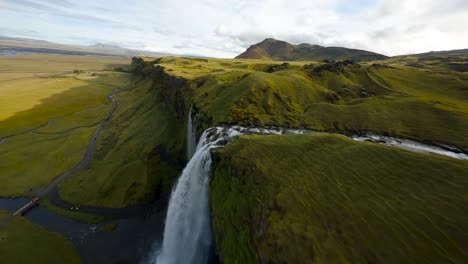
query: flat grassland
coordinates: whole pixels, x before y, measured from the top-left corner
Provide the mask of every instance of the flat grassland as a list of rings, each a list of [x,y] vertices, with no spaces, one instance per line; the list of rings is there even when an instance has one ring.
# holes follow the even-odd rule
[[[107,114],[112,106],[107,98],[115,89],[128,85],[128,74],[106,70],[116,66],[124,67],[126,61],[119,59],[88,57],[44,55],[30,55],[26,56],[0,57],[0,71],[8,76],[12,73],[31,73],[42,72],[41,76],[28,76],[18,79],[12,74],[10,79],[0,81],[0,138],[8,137],[0,145],[0,196],[27,196],[49,184],[51,180],[78,163],[82,156],[96,126]]]
[[[414,153],[368,142],[357,142],[338,135],[292,135],[288,136],[242,136],[217,152],[211,190],[212,217],[218,248],[224,263],[301,263],[305,260],[315,263],[463,263],[466,259],[467,235],[468,223],[466,219],[468,182],[467,178],[468,162],[435,155]]]
[[[0,226],[0,261],[3,263],[36,263],[40,264],[61,263],[71,263],[69,264],[81,263],[78,253],[71,242],[58,234],[50,232],[38,225],[32,223],[22,217],[16,217],[3,226]],[[9,215],[5,212],[0,211],[0,220]]]

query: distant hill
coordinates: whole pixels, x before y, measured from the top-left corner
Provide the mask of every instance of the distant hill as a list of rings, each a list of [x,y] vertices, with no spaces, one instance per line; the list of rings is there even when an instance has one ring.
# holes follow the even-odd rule
[[[356,61],[367,61],[387,59],[388,57],[384,55],[364,50],[351,49],[340,47],[325,47],[317,45],[305,44],[294,45],[284,41],[269,38],[257,44],[251,46],[243,53],[235,58],[254,59],[266,59],[290,61],[309,60],[322,60],[326,59],[335,60],[344,60],[348,59]]]
[[[458,49],[460,50],[455,50],[437,51],[433,51],[425,53],[414,54],[410,55],[401,55],[404,56],[414,56],[420,58],[436,57],[455,56],[468,56],[468,49]]]
[[[108,44],[102,43],[97,43],[93,45],[88,46],[93,48],[108,49],[121,49],[123,48],[117,45]]]
[[[61,44],[40,40],[24,38],[16,38],[0,36],[0,55],[9,55],[33,53],[52,54],[75,55],[106,56],[129,58],[135,56],[143,56],[158,57],[170,54],[159,53],[147,51],[127,49],[114,45],[105,44],[99,43],[89,46],[71,45]]]

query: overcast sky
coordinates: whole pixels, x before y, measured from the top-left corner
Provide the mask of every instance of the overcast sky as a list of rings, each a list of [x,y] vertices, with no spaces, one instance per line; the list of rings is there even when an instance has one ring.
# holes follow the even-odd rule
[[[294,44],[307,43],[329,46],[340,46],[370,50],[387,55],[394,55],[441,50],[468,48],[468,0],[252,0],[99,0],[0,0],[0,35],[43,39],[59,43],[88,45],[98,43],[115,44],[123,47],[181,54],[203,55],[213,57],[233,57],[243,51],[249,46],[269,37],[285,40]]]

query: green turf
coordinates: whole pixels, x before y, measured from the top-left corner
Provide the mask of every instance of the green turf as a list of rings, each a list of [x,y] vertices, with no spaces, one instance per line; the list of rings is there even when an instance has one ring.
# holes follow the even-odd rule
[[[468,149],[468,140],[464,131],[468,131],[468,74],[437,68],[419,69],[407,66],[400,60],[391,59],[385,62],[390,66],[369,63],[344,65],[332,64],[326,68],[323,62],[293,62],[270,73],[271,66],[282,63],[262,61],[175,58],[169,57],[146,63],[151,65],[156,63],[163,67],[167,74],[178,76],[189,80],[193,93],[192,101],[203,116],[203,128],[224,123],[263,126],[272,125],[294,127],[304,127],[317,130],[348,131],[359,132],[368,131],[413,139],[433,144],[438,143],[453,145],[463,149]]]
[[[117,87],[122,87],[128,79],[127,75],[119,73],[106,72],[104,76],[88,80],[84,86],[72,88],[42,100],[42,103],[37,105],[30,109],[18,113],[0,122],[0,137],[22,132],[38,126],[45,125],[40,128],[31,132],[10,138],[0,145],[0,183],[0,196],[27,196],[36,191],[47,186],[53,179],[74,166],[81,160],[97,124],[105,117],[112,107],[107,98]],[[63,79],[75,79],[72,77],[59,77]]]
[[[211,189],[212,219],[219,253],[224,263],[445,263],[464,263],[467,258],[466,248],[468,244],[466,233],[468,226],[467,218],[468,162],[427,154],[419,154],[372,143],[352,141],[342,136],[330,135],[297,135],[293,136],[243,136],[221,149],[215,156],[215,165]]]
[[[175,117],[167,109],[166,103],[150,81],[144,81],[133,84],[132,88],[119,94],[116,98],[121,104],[111,120],[104,128],[96,146],[96,151],[90,167],[65,180],[59,187],[61,197],[69,202],[86,205],[114,207],[123,207],[139,203],[151,202],[161,194],[170,191],[172,182],[178,175],[185,161],[185,123],[175,122]]]
[[[81,263],[80,257],[78,253],[71,242],[67,240],[61,235],[48,231],[42,227],[32,223],[22,217],[16,217],[3,226],[0,226],[0,263],[31,263],[44,264]],[[0,220],[9,214],[0,211]]]

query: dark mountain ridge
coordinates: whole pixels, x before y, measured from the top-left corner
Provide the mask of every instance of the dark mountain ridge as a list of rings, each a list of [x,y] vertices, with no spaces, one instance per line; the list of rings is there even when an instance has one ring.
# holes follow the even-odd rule
[[[339,47],[326,47],[304,43],[298,45],[294,45],[287,42],[278,40],[272,38],[268,38],[257,44],[252,45],[243,53],[235,58],[252,59],[266,59],[292,61],[315,60],[323,60],[327,59],[332,60],[353,60],[358,62],[363,61],[381,60],[389,58],[387,56],[369,51]]]

